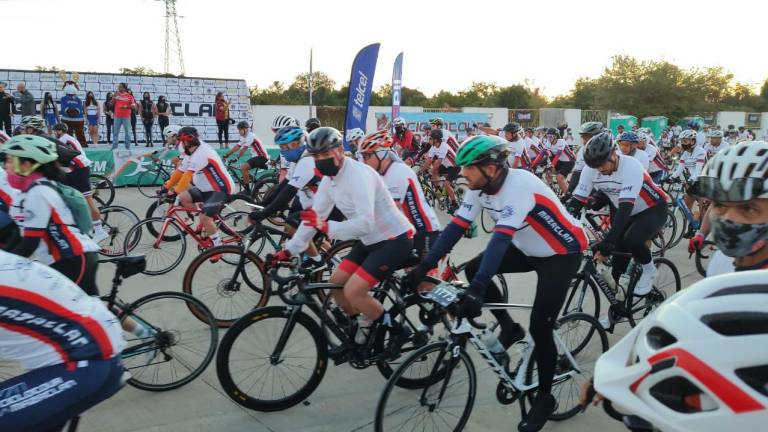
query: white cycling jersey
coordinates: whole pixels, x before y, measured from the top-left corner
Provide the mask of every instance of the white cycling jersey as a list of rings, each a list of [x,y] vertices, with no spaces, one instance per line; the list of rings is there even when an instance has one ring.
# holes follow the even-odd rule
[[[395,204],[382,177],[367,165],[351,158],[346,157],[337,175],[332,177],[324,176],[321,180],[315,195],[313,208],[320,219],[327,220],[334,206],[347,218],[342,222],[328,221],[328,235],[331,239],[346,240],[359,240],[366,245],[370,245],[393,238],[405,233],[414,232],[414,228]],[[304,251],[316,232],[315,228],[302,224],[293,237],[286,244],[285,248],[294,256]]]
[[[235,189],[235,183],[218,153],[207,144],[201,145],[192,154],[188,156],[188,160],[185,164],[185,171],[190,171],[194,172],[192,183],[202,192],[224,192],[229,195],[234,193]]]
[[[648,154],[643,150],[639,149],[636,148],[631,156],[637,160],[638,160],[645,171],[649,171],[649,164],[650,162]]]
[[[454,220],[462,226],[467,226],[476,219],[484,208],[496,224],[494,229],[506,234],[512,235],[512,244],[527,256],[542,257],[579,253],[586,249],[588,241],[580,221],[569,214],[551,189],[536,176],[525,170],[509,170],[502,186],[496,194],[488,195],[479,190],[468,190]]]
[[[428,161],[432,162],[433,160],[438,159],[442,161],[441,164],[446,167],[451,167],[456,166],[455,159],[456,155],[452,148],[448,145],[442,142],[439,147],[431,146],[427,153]]]
[[[4,251],[0,251],[0,358],[20,362],[25,369],[34,369],[83,360],[108,359],[120,354],[125,346],[119,321],[106,307],[98,297],[91,297],[66,277],[49,267]]]
[[[316,169],[314,159],[310,156],[301,157],[297,163],[289,163],[288,173],[286,177],[290,186],[294,187],[298,190],[297,194],[303,209],[312,208],[315,191],[322,175]]]
[[[635,215],[649,208],[659,205],[666,205],[668,198],[667,194],[653,182],[648,173],[644,170],[639,161],[630,156],[620,154],[617,169],[609,175],[603,175],[596,169],[585,166],[580,177],[579,182],[574,192],[574,197],[583,202],[587,200],[593,188],[606,194],[617,209],[620,202],[629,202],[634,204],[631,215]]]
[[[417,232],[430,232],[439,231],[441,227],[440,223],[433,209],[427,202],[417,176],[413,170],[404,163],[400,162],[392,162],[383,176],[387,188],[395,202],[401,209],[410,222],[415,228]]]
[[[565,140],[561,139],[557,139],[555,143],[551,143],[549,140],[545,140],[545,148],[549,151],[552,158],[557,157],[559,162],[568,162],[576,160],[576,156],[571,149],[567,144]]]
[[[586,145],[582,145],[579,149],[576,154],[576,161],[574,166],[573,171],[582,171],[586,164],[584,160],[584,151],[586,147]]]
[[[87,157],[81,145],[78,140],[74,137],[68,134],[63,134],[58,140],[65,144],[74,150],[78,151],[80,154],[73,159],[70,168],[80,168],[87,167],[91,166],[91,161]]]
[[[695,181],[700,173],[706,160],[706,152],[702,146],[696,145],[689,151],[683,151],[680,155],[679,164],[672,176],[673,177],[677,178],[681,176],[684,169],[687,169],[690,175],[689,181]]]
[[[509,151],[508,162],[509,166],[511,167],[516,159],[520,160],[520,164],[518,167],[524,168],[528,166],[525,161],[528,160],[527,149],[525,143],[523,139],[519,139],[515,141],[508,141],[507,146]]]
[[[443,135],[442,142],[444,144],[448,144],[448,145],[454,153],[458,150],[459,144],[458,140],[455,137],[448,129],[441,129]]]
[[[721,143],[716,147],[714,146],[709,142],[705,145],[704,150],[705,148],[707,158],[710,158],[720,151],[729,147],[729,145],[725,140],[721,140]]]
[[[258,139],[254,133],[249,131],[244,137],[241,135],[236,146],[249,148],[253,157],[261,157],[268,158],[267,152],[265,150],[261,141]]]
[[[666,171],[667,169],[665,164],[659,151],[658,147],[650,143],[646,143],[646,147],[644,150],[648,156],[649,160],[649,165],[648,172],[652,174],[661,171]]]

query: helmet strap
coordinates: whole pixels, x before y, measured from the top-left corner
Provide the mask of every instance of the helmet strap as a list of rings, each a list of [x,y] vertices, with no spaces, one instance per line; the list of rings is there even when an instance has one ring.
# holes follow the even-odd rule
[[[482,193],[489,195],[493,195],[497,193],[500,189],[504,182],[508,173],[508,167],[504,164],[495,164],[499,170],[494,178],[490,177],[483,168],[492,164],[482,165],[477,167],[485,179],[487,183],[481,189]]]

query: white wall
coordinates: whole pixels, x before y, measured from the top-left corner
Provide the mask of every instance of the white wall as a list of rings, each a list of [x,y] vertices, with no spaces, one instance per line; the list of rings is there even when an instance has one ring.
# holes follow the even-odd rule
[[[578,131],[581,124],[581,109],[565,109],[565,120],[568,125],[571,129],[574,136],[578,135]]]
[[[724,129],[726,129],[729,124],[733,124],[737,128],[745,125],[746,116],[744,112],[727,112],[723,111],[717,113],[716,119],[716,123]]]
[[[252,105],[251,108],[253,115],[253,133],[267,146],[273,146],[273,134],[271,130],[271,124],[275,117],[282,114],[291,115],[299,121],[302,127],[305,121],[309,118],[309,107],[304,105],[300,106],[294,105]],[[316,115],[315,107],[313,107],[313,116]]]
[[[474,107],[464,107],[462,112],[469,113],[489,113],[490,115],[489,123],[490,123],[492,127],[497,129],[502,128],[509,122],[509,116],[507,108],[496,108]]]

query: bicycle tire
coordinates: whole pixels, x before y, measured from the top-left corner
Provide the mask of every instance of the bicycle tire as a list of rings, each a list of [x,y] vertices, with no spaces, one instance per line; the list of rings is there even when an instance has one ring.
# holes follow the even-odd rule
[[[390,400],[396,400],[402,397],[416,399],[425,411],[434,412],[432,403],[427,407],[418,401],[421,394],[427,394],[429,390],[427,385],[419,392],[413,392],[408,390],[398,391],[396,395],[392,394],[400,387],[396,384],[411,367],[423,361],[433,352],[438,353],[437,361],[441,361],[446,354],[451,358],[451,353],[447,353],[448,343],[444,341],[427,345],[412,353],[394,372],[390,377],[381,393],[376,409],[374,428],[375,432],[388,432],[392,430],[404,430],[404,428],[390,425],[385,425],[385,421],[394,419],[396,414],[408,411],[413,418],[412,410],[392,408],[387,407]],[[460,431],[464,428],[471,414],[475,401],[477,386],[477,379],[475,367],[471,359],[464,349],[458,349],[458,359],[453,370],[467,370],[468,393],[464,408],[458,417],[458,421],[453,430]],[[429,381],[429,387],[435,386],[438,390],[446,376],[447,368],[439,368],[435,371],[434,367],[429,371],[435,375]],[[445,395],[453,395],[457,392],[451,391],[445,391]],[[453,372],[449,375],[453,378]],[[463,365],[460,369],[459,364]]]
[[[698,272],[702,277],[706,277],[707,269],[709,261],[708,261],[715,252],[717,250],[714,242],[710,241],[705,241],[701,248],[696,249],[695,256],[695,264]],[[708,253],[705,253],[705,249],[709,251]]]
[[[137,254],[145,255],[147,263],[146,268],[142,273],[149,275],[160,275],[168,273],[179,265],[185,256],[186,248],[186,239],[180,234],[184,231],[172,220],[168,221],[168,229],[175,230],[176,234],[171,236],[177,236],[181,241],[166,241],[165,230],[163,233],[163,239],[160,244],[173,245],[178,244],[180,249],[179,253],[175,253],[170,249],[163,249],[153,246],[155,242],[151,242],[151,246],[143,247],[139,244],[143,237],[150,241],[157,239],[158,235],[152,235],[148,227],[154,224],[163,224],[164,220],[157,218],[150,218],[142,221],[132,227],[126,235],[126,239],[124,253],[126,255],[133,251],[137,251]],[[158,264],[158,254],[163,250],[169,250],[173,255],[177,255],[170,264]]]
[[[179,366],[188,369],[192,363],[187,359],[199,353],[205,353],[197,366],[191,369],[190,374],[181,379],[175,380],[163,385],[153,384],[142,381],[142,374],[136,372],[136,368],[131,368],[132,358],[141,356],[139,355],[126,357],[126,351],[130,352],[130,345],[123,351],[124,355],[123,361],[127,369],[132,372],[132,377],[128,380],[129,384],[137,388],[150,391],[167,391],[184,386],[199,376],[207,367],[213,359],[218,341],[218,331],[213,322],[213,317],[202,302],[186,294],[177,292],[158,292],[140,298],[129,305],[125,314],[120,318],[123,323],[128,316],[139,325],[146,323],[155,330],[162,329],[154,338],[154,346],[160,345],[161,354],[155,353],[151,361],[162,355],[162,359],[169,363],[169,358],[186,358],[176,366],[172,367],[168,374],[173,377],[178,376]],[[202,313],[207,312],[207,324],[203,320],[203,325],[195,326],[196,330],[192,334],[200,333],[204,337],[181,337],[182,333],[176,326],[170,329],[168,325],[159,328],[158,323],[180,318],[178,315],[170,314],[167,307],[158,308],[157,317],[150,319],[146,305],[163,299],[178,299],[186,302],[188,309],[192,303]],[[190,343],[199,340],[204,344],[207,336],[207,349],[191,348],[178,349],[175,353],[172,348],[182,343]],[[159,377],[159,372],[148,374],[152,377]],[[135,336],[128,334],[127,338],[135,338]]]
[[[592,278],[587,279],[585,284],[585,275],[581,270],[571,282],[568,296],[564,304],[561,315],[566,315],[572,313],[584,313],[598,319],[600,318],[600,294],[598,286]],[[585,308],[584,300],[589,297],[593,306]]]
[[[317,352],[317,357],[311,367],[305,369],[312,373],[307,382],[296,391],[279,399],[267,400],[259,398],[240,388],[231,368],[230,360],[233,356],[233,348],[238,338],[250,327],[270,319],[288,319],[292,312],[286,307],[280,306],[272,306],[253,310],[245,315],[232,326],[221,340],[216,361],[218,379],[225,392],[233,401],[242,406],[255,411],[281,411],[300,403],[312,394],[319,385],[323,378],[327,368],[328,358],[326,342],[317,323],[308,315],[301,311],[297,313],[295,326],[292,335],[298,326],[304,328],[311,339]],[[265,344],[243,343],[249,348],[263,348]],[[298,344],[289,340],[285,347],[296,348]],[[266,331],[258,330],[253,333],[260,335],[265,335]],[[238,364],[252,364],[252,361],[237,361]],[[285,359],[278,363],[269,366],[279,366],[285,364]]]
[[[276,178],[272,176],[266,176],[257,179],[253,184],[251,191],[251,197],[256,204],[261,204],[267,196],[269,191],[276,186],[278,183]]]
[[[89,174],[89,182],[94,196],[99,196],[104,205],[105,206],[109,206],[113,203],[115,196],[115,188],[111,180],[105,176],[97,174]]]
[[[145,214],[145,219],[150,219],[163,221],[167,212],[168,207],[170,204],[161,200],[154,200],[148,208]],[[147,224],[147,228],[152,235],[156,237],[159,235],[159,230],[163,223],[157,224]],[[164,235],[164,241],[178,241],[183,236],[187,236],[186,232],[182,230],[181,235]]]
[[[485,233],[491,233],[495,227],[495,223],[488,213],[484,207],[481,211],[481,227]]]
[[[218,281],[212,289],[207,290],[199,285],[205,285],[206,278],[219,274],[232,274],[235,270],[235,265],[224,259],[212,264],[210,260],[211,256],[219,254],[232,254],[242,258],[244,252],[242,247],[234,245],[221,245],[204,251],[193,259],[185,271],[182,282],[182,291],[196,298],[205,304],[214,316],[217,327],[222,328],[229,328],[241,317],[252,309],[265,306],[268,302],[270,294],[270,283],[264,268],[263,262],[257,255],[250,251],[245,252],[246,265],[250,264],[256,268],[261,277],[257,282],[246,272],[241,272],[239,276],[245,284],[247,291],[239,289],[233,290],[230,284],[232,276]],[[226,305],[221,302],[228,303],[231,307],[242,306],[243,309],[229,309],[233,313],[226,313]],[[213,270],[221,268],[222,272],[217,272]],[[197,315],[195,310],[190,310],[193,314]],[[199,269],[205,265],[204,271]]]
[[[668,286],[669,282],[666,282],[665,286],[657,286],[657,284],[661,284],[658,280],[658,274],[652,291],[646,296],[635,298],[633,294],[634,290],[634,285],[627,291],[627,298],[625,302],[625,308],[628,321],[631,327],[635,327],[640,320],[651,313],[657,307],[673,294],[680,291],[681,287],[681,282],[678,269],[669,259],[663,258],[654,258],[653,261],[658,273],[660,267],[668,267],[674,279],[673,286]],[[673,292],[669,292],[669,288],[673,288]],[[636,312],[640,312],[640,315],[636,316]],[[642,302],[644,307],[639,307]]]
[[[107,206],[99,209],[103,228],[108,234],[107,238],[98,243],[100,247],[99,254],[108,257],[116,257],[124,254],[125,246],[125,239],[130,228],[140,221],[138,217],[134,212],[127,208],[122,206]],[[127,219],[120,220],[119,214],[127,216]]]
[[[671,243],[669,247],[670,249],[677,246],[688,229],[689,224],[687,219],[684,213],[680,208],[675,206],[672,211],[672,213],[677,223],[676,229],[677,229],[674,239]]]
[[[137,188],[141,195],[150,198],[155,198],[158,187],[162,186],[171,176],[163,169],[158,168],[153,171],[143,171],[137,178]]]

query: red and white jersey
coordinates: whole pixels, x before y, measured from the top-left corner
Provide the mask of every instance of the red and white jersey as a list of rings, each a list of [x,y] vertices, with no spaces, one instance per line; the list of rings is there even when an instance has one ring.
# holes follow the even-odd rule
[[[526,142],[522,139],[518,139],[515,141],[508,142],[508,148],[509,152],[508,161],[509,166],[513,166],[513,162],[519,158],[519,163],[518,168],[522,168],[527,169],[530,165],[530,159],[528,156],[528,150],[526,147]]]
[[[484,194],[479,190],[471,190],[466,193],[463,201],[456,215],[459,220],[463,220],[467,226],[479,216],[483,208],[496,223],[495,230],[513,236],[512,243],[527,256],[542,257],[580,253],[586,249],[588,242],[586,234],[579,220],[570,215],[553,191],[534,175],[524,170],[509,170],[504,183],[495,195]]]
[[[721,140],[721,143],[716,147],[715,147],[709,142],[706,144],[704,148],[706,152],[707,159],[711,158],[713,156],[720,151],[729,147],[729,143],[725,140]]]
[[[638,160],[645,171],[648,171],[650,163],[650,160],[647,153],[643,150],[636,148],[631,155],[634,159]]]
[[[532,161],[536,158],[541,150],[540,143],[538,139],[534,137],[526,137],[522,139],[526,142],[526,148],[528,152],[529,159]]]
[[[126,344],[122,336],[122,329],[119,321],[98,297],[91,297],[66,277],[47,266],[0,250],[0,358],[21,362],[22,367],[30,370],[65,363],[70,363],[83,360],[110,359],[120,354]]]
[[[702,169],[706,161],[706,152],[702,146],[696,145],[689,151],[683,151],[680,155],[679,164],[672,176],[675,177],[680,177],[684,169],[687,169],[690,175],[689,180],[692,181],[696,180]]]
[[[387,170],[383,175],[385,184],[396,204],[398,204],[404,214],[415,228],[417,232],[432,232],[440,230],[440,223],[434,211],[427,202],[417,176],[413,170],[404,163],[398,162],[392,162]]]
[[[89,236],[82,233],[76,225],[72,214],[69,208],[54,188],[43,184],[35,183],[26,192],[20,191],[11,208],[10,215],[20,228],[22,237],[37,237],[41,240],[32,256],[33,259],[49,265],[62,259],[80,256],[87,252],[95,252],[101,249]]]
[[[658,147],[650,143],[646,143],[646,147],[644,150],[648,157],[650,161],[649,165],[648,172],[652,174],[661,171],[666,171],[667,169],[662,157],[661,153],[659,151]]]
[[[666,193],[657,185],[653,182],[648,173],[634,157],[623,155],[619,155],[617,170],[608,175],[603,175],[596,169],[585,166],[579,179],[579,183],[574,191],[574,197],[585,203],[594,189],[604,192],[617,209],[620,202],[629,202],[634,204],[631,215],[635,215],[649,208],[659,205],[666,205],[669,199]]]
[[[439,147],[431,146],[427,153],[427,158],[430,163],[435,160],[441,160],[443,166],[448,167],[452,167],[456,166],[456,154],[454,150],[447,144],[444,141]]]
[[[58,140],[65,144],[71,148],[81,153],[73,159],[70,168],[74,169],[79,168],[89,167],[91,165],[91,161],[86,156],[81,145],[76,138],[68,134],[63,134]]]
[[[185,171],[190,171],[194,172],[192,183],[202,192],[219,191],[229,194],[233,194],[235,190],[235,184],[220,156],[211,147],[206,144],[201,143],[192,155],[187,156]]]
[[[249,148],[253,157],[263,157],[268,159],[268,155],[262,143],[255,134],[249,131],[244,137],[240,136],[239,140],[236,146]]]
[[[318,184],[322,176],[316,168],[314,160],[311,156],[306,156],[299,159],[299,161],[294,163],[289,163],[288,168],[288,172],[286,177],[289,185],[295,187],[298,191],[297,195],[304,210],[312,207],[314,195]]]
[[[552,141],[545,140],[545,148],[550,152],[550,156],[555,160],[559,162],[568,162],[576,160],[576,155],[567,144],[565,140],[561,139],[557,139],[555,143],[550,142]]]
[[[443,144],[447,144],[455,154],[458,151],[459,143],[453,134],[449,130],[445,129],[441,129],[443,135],[442,142]]]

